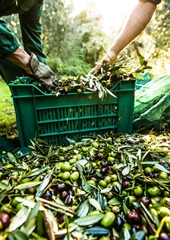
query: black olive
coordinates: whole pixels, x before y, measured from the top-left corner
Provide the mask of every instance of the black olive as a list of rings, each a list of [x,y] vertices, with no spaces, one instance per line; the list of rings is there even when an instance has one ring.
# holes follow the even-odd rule
[[[107,168],[102,168],[100,171],[100,172],[102,175],[106,175],[107,171]]]
[[[64,205],[71,206],[73,202],[73,199],[71,195],[68,195],[65,200],[64,202],[66,204]]]
[[[94,176],[98,179],[104,179],[104,178],[103,174],[99,173]]]
[[[149,207],[149,206],[151,202],[150,198],[143,196],[145,197],[142,197],[140,201],[147,207]]]
[[[101,161],[100,164],[102,167],[106,168],[108,165],[109,164],[105,161]]]
[[[4,212],[0,213],[0,222],[3,224],[0,224],[0,230],[4,229],[8,227],[10,223],[10,216],[6,213],[2,213]]]
[[[60,195],[62,200],[64,200],[68,195],[67,191],[62,191]]]
[[[59,183],[57,184],[56,185],[56,189],[61,192],[62,191],[69,189],[68,188],[68,186],[64,183]]]
[[[113,186],[112,189],[112,191],[118,194],[119,192],[119,188],[117,186]]]
[[[121,230],[124,223],[124,221],[121,216],[117,215],[119,216],[116,216],[114,224],[115,229],[118,231],[120,231]]]
[[[47,200],[51,200],[52,198],[52,194],[50,190],[48,190],[43,194],[43,198]]]
[[[135,211],[130,211],[126,214],[126,218],[129,223],[134,224],[140,224],[141,222],[141,218],[139,213]]]

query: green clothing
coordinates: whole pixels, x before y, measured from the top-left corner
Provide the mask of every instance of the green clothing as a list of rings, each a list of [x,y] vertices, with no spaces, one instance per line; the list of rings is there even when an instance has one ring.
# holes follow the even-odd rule
[[[20,24],[22,36],[23,47],[25,51],[29,54],[34,53],[41,62],[45,63],[46,59],[42,51],[42,43],[40,35],[42,31],[41,20],[42,8],[43,4],[43,0],[1,0],[0,2],[0,74],[7,83],[11,81],[15,80],[16,76],[22,76],[22,69],[6,60],[5,59],[8,55],[16,50],[21,44],[18,40],[14,33],[8,28],[6,23],[1,17],[6,16],[17,13],[19,17]]]

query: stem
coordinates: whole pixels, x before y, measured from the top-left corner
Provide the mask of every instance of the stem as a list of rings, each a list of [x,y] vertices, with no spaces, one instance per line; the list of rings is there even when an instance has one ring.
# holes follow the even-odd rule
[[[142,213],[146,219],[153,232],[156,233],[156,230],[153,225],[149,219],[147,215],[144,211],[145,210],[141,209]]]
[[[64,206],[62,206],[60,205],[49,201],[38,197],[36,197],[36,201],[39,201],[46,204],[50,205],[54,207],[59,208],[63,210],[72,214],[74,214],[74,212],[66,207]]]

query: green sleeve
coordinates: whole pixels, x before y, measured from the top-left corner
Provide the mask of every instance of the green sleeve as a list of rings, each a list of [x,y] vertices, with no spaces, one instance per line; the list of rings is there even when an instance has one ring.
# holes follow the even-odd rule
[[[5,59],[9,54],[13,52],[21,45],[16,37],[12,31],[7,27],[6,22],[2,19],[0,19],[0,59]]]
[[[37,0],[34,6],[32,7],[27,11],[21,14],[19,14],[20,23],[22,35],[22,38],[25,51],[29,54],[32,52],[35,54],[40,61],[45,63],[46,59],[45,55],[43,54],[42,47],[41,32],[42,34],[41,16],[42,14],[43,0]]]
[[[147,1],[155,4],[158,4],[162,1],[160,0],[147,0]]]

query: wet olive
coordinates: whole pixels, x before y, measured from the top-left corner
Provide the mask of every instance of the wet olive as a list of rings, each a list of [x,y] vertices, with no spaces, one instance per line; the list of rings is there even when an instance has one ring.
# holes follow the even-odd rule
[[[101,225],[107,228],[108,227],[109,227],[114,223],[115,219],[115,214],[112,212],[106,212],[103,217],[101,221]]]
[[[0,213],[0,230],[2,230],[8,227],[10,223],[10,216],[6,213],[2,213],[4,212]]]
[[[159,196],[161,193],[161,191],[159,187],[158,186],[154,186],[148,189],[148,191],[149,195],[153,197]]]
[[[47,191],[43,194],[43,198],[47,200],[51,200],[52,198],[52,194],[50,190],[45,190]]]
[[[146,206],[144,207],[149,207],[149,206],[151,202],[150,198],[149,198],[145,196],[141,198],[140,202],[141,202]]]
[[[68,186],[64,183],[60,183],[56,184],[56,189],[59,191],[63,191],[68,189]]]
[[[122,184],[122,188],[125,189],[129,187],[130,187],[130,185],[129,181],[123,181]]]
[[[113,192],[119,194],[119,188],[117,186],[113,186],[112,189]]]
[[[116,216],[114,224],[115,229],[118,231],[120,231],[122,229],[124,222],[124,221],[122,217],[118,215],[119,216]]]
[[[130,211],[126,214],[126,218],[128,222],[134,224],[135,223],[136,224],[140,224],[141,222],[141,218],[139,213],[135,211]]]
[[[66,204],[64,205],[71,206],[73,202],[73,199],[71,195],[68,195],[65,200],[64,202]]]

